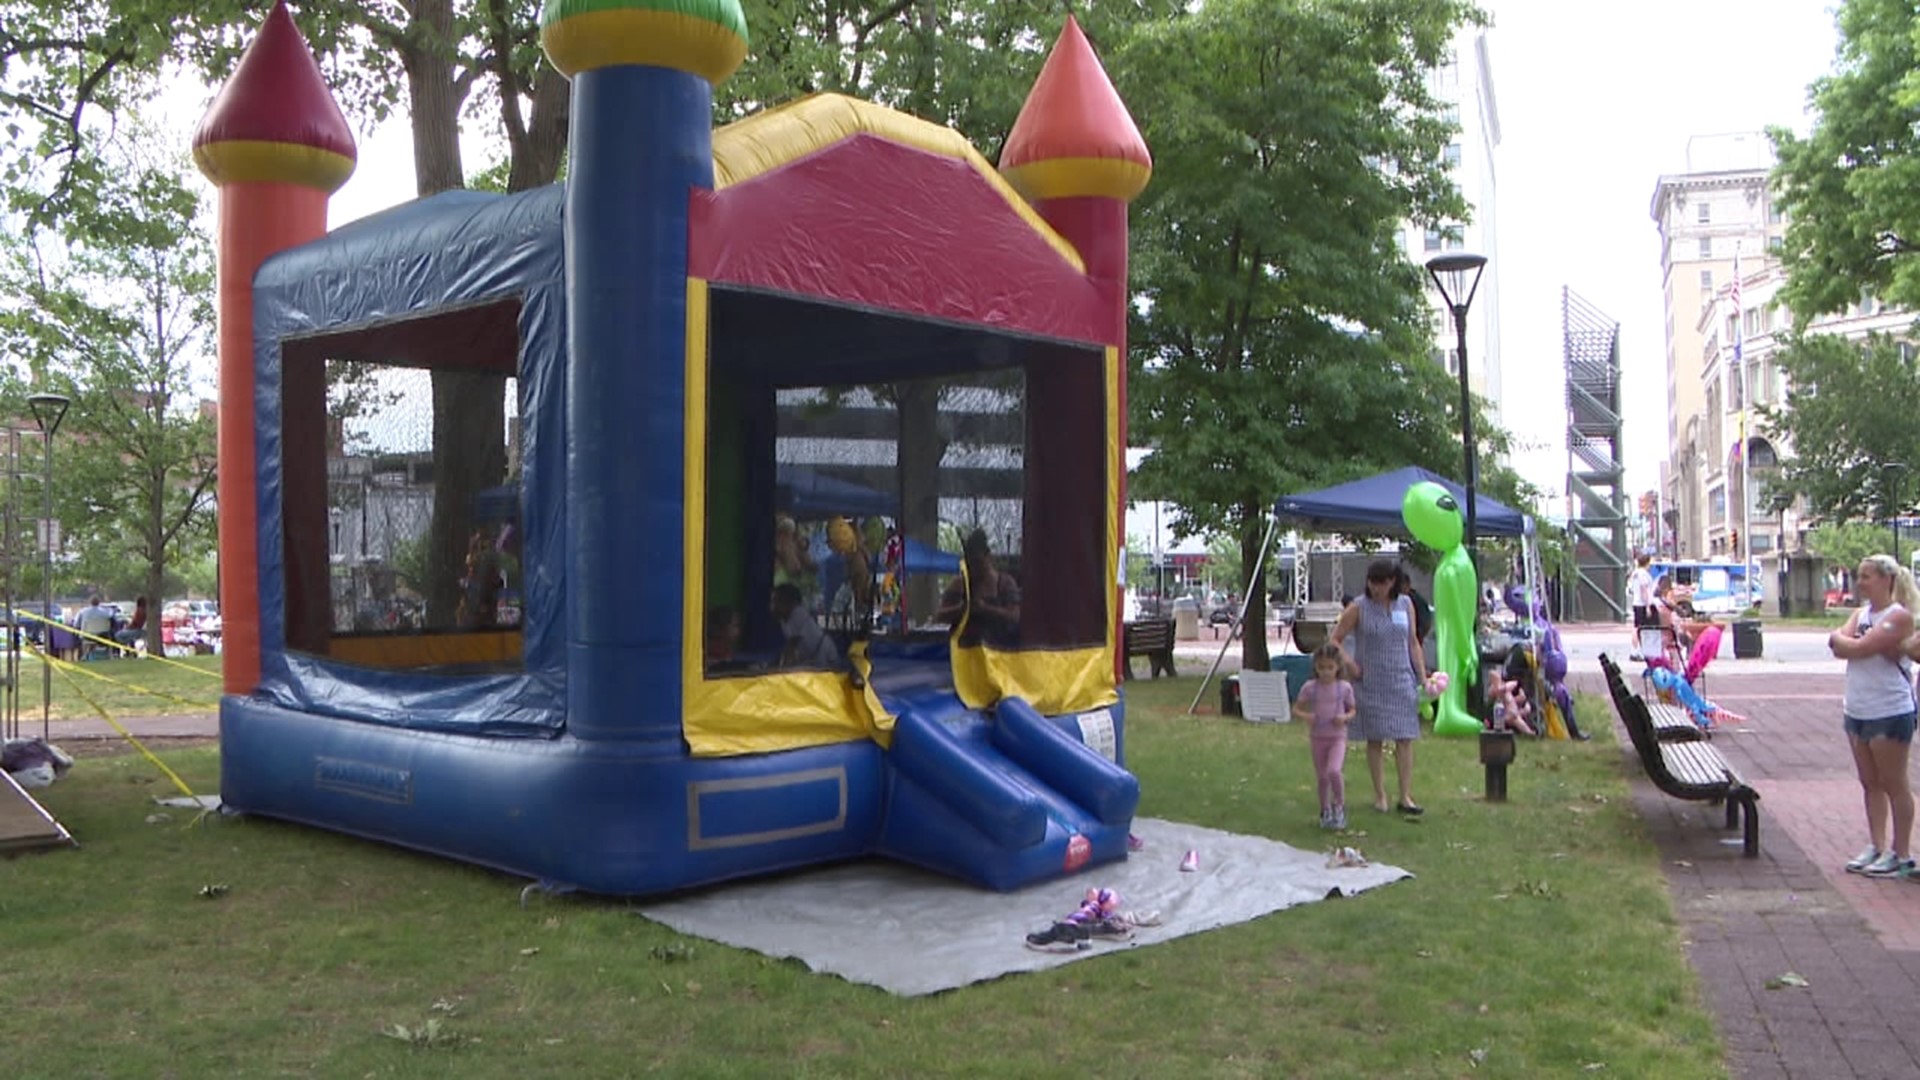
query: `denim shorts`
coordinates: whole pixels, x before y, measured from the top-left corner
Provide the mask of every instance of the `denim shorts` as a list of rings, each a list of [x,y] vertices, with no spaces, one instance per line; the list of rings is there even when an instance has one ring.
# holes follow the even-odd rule
[[[1849,716],[1844,717],[1844,729],[1849,736],[1865,741],[1884,737],[1900,743],[1912,743],[1916,729],[1916,712],[1909,711],[1893,716],[1870,720],[1862,720]]]

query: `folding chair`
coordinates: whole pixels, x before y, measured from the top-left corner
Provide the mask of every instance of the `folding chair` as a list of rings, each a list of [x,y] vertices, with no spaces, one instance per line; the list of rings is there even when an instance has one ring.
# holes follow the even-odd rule
[[[113,624],[110,616],[89,614],[82,619],[78,628],[81,633],[97,638],[112,640]],[[99,641],[82,638],[80,652],[82,661],[109,657],[114,651],[109,645],[102,645]]]

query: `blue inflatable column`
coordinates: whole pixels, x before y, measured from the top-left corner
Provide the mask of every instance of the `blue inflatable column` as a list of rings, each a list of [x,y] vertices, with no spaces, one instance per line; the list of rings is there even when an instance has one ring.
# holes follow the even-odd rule
[[[711,86],[698,75],[658,67],[622,66],[582,72],[574,78],[566,227],[569,327],[567,517],[570,537],[569,730],[579,738],[679,737],[680,723],[684,390],[689,192],[712,186]]]
[[[693,188],[712,189],[711,89],[738,67],[748,48],[739,0],[544,0],[540,17],[541,45],[556,68],[573,79],[566,225],[569,351],[567,393],[568,668],[568,730],[581,739],[671,740],[676,752],[681,734],[682,555],[688,204]]]

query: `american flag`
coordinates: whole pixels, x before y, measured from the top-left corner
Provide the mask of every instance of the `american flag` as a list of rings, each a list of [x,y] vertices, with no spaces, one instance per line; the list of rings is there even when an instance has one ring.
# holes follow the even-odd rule
[[[1740,252],[1737,246],[1734,256],[1730,294],[1735,313],[1733,343],[1734,360],[1737,367],[1742,361],[1743,355],[1743,312],[1741,290]]]

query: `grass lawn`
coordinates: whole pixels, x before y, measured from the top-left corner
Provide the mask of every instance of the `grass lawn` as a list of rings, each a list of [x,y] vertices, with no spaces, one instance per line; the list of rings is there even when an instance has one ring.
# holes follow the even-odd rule
[[[1687,965],[1655,855],[1625,795],[1624,759],[1597,718],[1592,744],[1522,744],[1507,805],[1485,804],[1473,741],[1421,741],[1417,796],[1429,810],[1417,824],[1369,811],[1363,753],[1349,755],[1358,848],[1418,876],[1354,899],[1311,904],[1237,926],[911,1001],[665,930],[612,899],[540,898],[520,907],[520,881],[437,859],[266,820],[150,820],[168,786],[137,756],[86,759],[44,798],[84,846],[0,864],[1,1033],[10,1075],[180,1077],[261,1075],[527,1077],[695,1076],[1432,1077],[1723,1077],[1719,1046]],[[1143,812],[1325,849],[1302,730],[1182,714],[1198,683],[1188,678],[1131,684],[1130,755],[1143,784]],[[167,756],[199,790],[215,788],[218,752],[206,748]]]
[[[208,655],[173,661],[134,658],[97,660],[79,664],[56,665],[52,676],[51,715],[54,719],[98,716],[90,699],[115,716],[157,715],[216,711],[221,690],[220,656]],[[20,709],[23,725],[38,734],[37,722],[42,714],[44,671],[39,660],[30,655],[21,658],[19,671]]]

